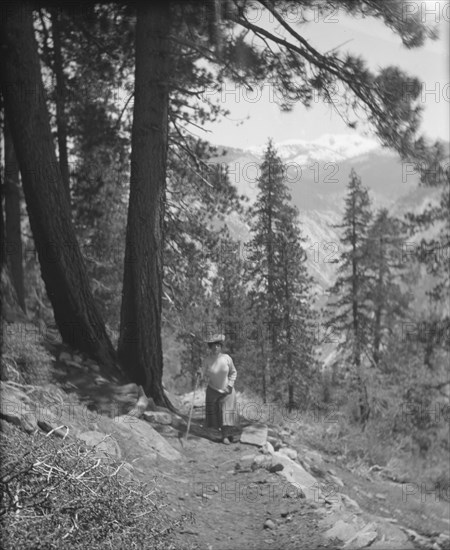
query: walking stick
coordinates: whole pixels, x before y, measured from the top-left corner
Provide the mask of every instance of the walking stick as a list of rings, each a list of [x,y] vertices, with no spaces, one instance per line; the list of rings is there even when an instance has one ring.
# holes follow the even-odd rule
[[[195,395],[198,385],[200,378],[199,374],[197,373],[196,377],[196,381],[194,389],[192,401],[190,410],[189,415],[186,433],[185,436],[185,442],[187,442],[192,416],[194,405],[195,399]]]

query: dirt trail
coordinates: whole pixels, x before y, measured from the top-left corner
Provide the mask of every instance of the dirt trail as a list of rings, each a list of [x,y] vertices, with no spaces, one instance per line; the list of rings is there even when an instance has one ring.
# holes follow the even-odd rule
[[[177,463],[158,459],[150,470],[136,472],[142,481],[150,481],[157,475],[161,489],[166,493],[166,512],[175,519],[183,515],[190,515],[191,519],[175,532],[181,548],[218,550],[247,549],[301,549],[338,548],[343,546],[338,540],[329,540],[319,522],[327,512],[327,504],[301,498],[296,488],[288,484],[285,478],[262,468],[252,468],[252,456],[260,454],[257,447],[240,443],[225,445],[191,434],[186,444],[175,427],[152,424],[183,457]],[[339,495],[347,495],[356,501],[364,512],[370,513],[416,530],[423,535],[436,537],[441,533],[449,533],[449,501],[431,502],[424,506],[418,499],[420,495],[406,501],[402,497],[402,486],[376,476],[364,477],[348,469],[345,462],[321,449],[320,454],[299,435],[283,436],[284,443],[298,451],[300,463],[310,454],[318,454],[318,463],[308,468],[321,484],[331,488]],[[116,384],[98,378],[94,384],[91,370],[58,366],[57,382],[67,391],[74,391],[83,403],[94,405],[101,414],[108,414],[112,402],[129,411],[132,395],[119,400]],[[200,410],[195,410],[192,431],[196,433],[205,432],[198,427],[202,422]],[[423,541],[422,548],[434,548],[431,541]],[[437,548],[448,550],[450,546],[448,541]]]
[[[236,464],[242,464],[242,456],[258,453],[256,448],[238,443],[227,446],[192,436],[182,450],[185,460],[174,467],[172,472],[164,472],[161,485],[167,495],[171,510],[175,517],[186,510],[192,512],[193,523],[183,526],[177,536],[185,548],[190,546],[213,550],[250,549],[302,549],[329,548],[321,538],[318,527],[317,504],[298,497],[298,492],[279,476],[262,469],[235,469]],[[267,520],[271,520],[272,524],[264,526]]]
[[[152,471],[134,471],[142,481],[150,481],[157,475],[161,489],[166,493],[166,512],[175,519],[185,514],[191,517],[176,534],[182,548],[195,548],[215,550],[249,549],[302,549],[329,548],[320,537],[315,503],[308,502],[303,498],[297,498],[297,490],[289,485],[283,478],[264,469],[252,471],[248,468],[236,471],[235,464],[246,464],[242,457],[258,454],[258,447],[237,443],[228,446],[190,434],[187,443],[182,440],[178,431],[170,427],[161,426],[158,430],[174,448],[181,452],[183,459],[175,464],[166,461]],[[56,370],[58,382],[68,392],[75,392],[82,402],[87,403],[106,414],[114,397],[115,384],[92,384],[92,373],[59,363]],[[200,411],[195,411],[193,420],[192,431],[196,430],[202,422]],[[271,520],[273,525],[264,527],[266,520]],[[252,461],[247,460],[249,468]]]

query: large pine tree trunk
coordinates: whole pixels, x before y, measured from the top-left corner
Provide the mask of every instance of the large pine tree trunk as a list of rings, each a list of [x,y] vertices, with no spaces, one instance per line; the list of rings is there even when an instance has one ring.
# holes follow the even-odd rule
[[[22,177],[22,183],[31,227],[39,258],[42,276],[53,308],[57,326],[65,342],[71,346],[92,356],[118,374],[116,356],[91,292],[84,263],[71,221],[69,201],[62,183],[54,149],[44,91],[30,5],[25,3],[9,4],[1,20],[1,62],[2,86],[6,116],[9,121],[15,149]]]
[[[22,248],[21,227],[20,196],[19,172],[8,121],[5,121],[4,131],[5,163],[5,226],[6,254],[8,266],[11,277],[16,293],[18,302],[23,311],[26,313],[24,281]]]
[[[3,216],[4,189],[1,171],[0,172],[0,266],[1,271],[6,263],[6,244],[5,231],[4,214]]]
[[[162,283],[163,269],[163,227],[165,200],[166,168],[168,140],[168,118],[169,40],[170,16],[168,3],[151,3],[138,5],[136,32],[136,54],[135,95],[132,132],[131,175],[127,229],[119,346],[119,358],[126,371],[136,383],[144,387],[146,395],[153,398],[156,404],[171,407],[162,389],[162,376],[163,364],[161,334]]]
[[[57,9],[52,9],[51,14],[54,60],[54,70],[56,81],[56,116],[58,143],[59,163],[63,185],[70,202],[70,183],[67,144],[67,124],[65,110],[65,79],[63,69],[61,38],[59,17]]]

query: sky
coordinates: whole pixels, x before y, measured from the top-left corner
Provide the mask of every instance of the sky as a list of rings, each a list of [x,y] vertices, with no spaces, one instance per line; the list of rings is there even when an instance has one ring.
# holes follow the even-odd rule
[[[420,100],[424,108],[421,132],[433,140],[439,138],[446,141],[450,139],[449,121],[450,117],[449,54],[450,0],[439,1],[408,1],[411,10],[419,5],[422,9],[423,21],[430,25],[436,25],[440,35],[437,41],[428,41],[420,48],[408,50],[402,44],[400,38],[380,21],[369,17],[352,18],[340,12],[330,16],[328,20],[312,21],[304,25],[295,27],[322,53],[338,46],[341,53],[347,52],[360,54],[367,62],[370,68],[376,71],[382,66],[397,65],[411,75],[420,78],[422,91]],[[352,134],[359,131],[348,128],[333,108],[316,99],[309,110],[298,103],[290,113],[282,113],[274,101],[274,93],[269,84],[253,93],[230,83],[223,89],[219,99],[230,112],[229,116],[221,122],[207,125],[208,133],[201,136],[212,143],[241,148],[263,145],[270,136],[278,143],[286,140],[299,139],[314,140],[326,134]]]

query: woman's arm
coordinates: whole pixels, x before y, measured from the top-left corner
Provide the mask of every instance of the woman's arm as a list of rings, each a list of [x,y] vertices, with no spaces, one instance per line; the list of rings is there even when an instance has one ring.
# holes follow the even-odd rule
[[[228,355],[228,364],[229,368],[228,379],[228,386],[233,387],[234,387],[234,384],[237,377],[237,371],[234,365],[232,358]]]

